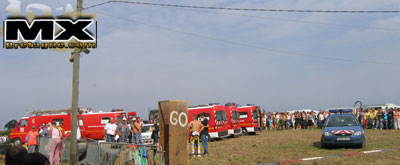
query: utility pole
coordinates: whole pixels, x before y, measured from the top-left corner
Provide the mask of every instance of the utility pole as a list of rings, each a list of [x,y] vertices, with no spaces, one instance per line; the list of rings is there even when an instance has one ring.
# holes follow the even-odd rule
[[[79,73],[80,59],[80,55],[81,49],[77,48],[74,48],[73,57],[73,76],[72,85],[73,83],[72,90],[72,113],[71,126],[71,130],[70,157],[70,164],[72,165],[76,165],[77,163],[77,121],[78,109],[79,89]],[[76,19],[77,19],[81,16],[82,6],[83,0],[77,0]]]

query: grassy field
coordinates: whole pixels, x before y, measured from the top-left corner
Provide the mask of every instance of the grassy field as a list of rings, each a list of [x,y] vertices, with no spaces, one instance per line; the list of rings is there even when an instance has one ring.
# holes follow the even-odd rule
[[[366,142],[365,148],[340,148],[322,149],[320,146],[321,129],[310,129],[308,130],[296,130],[274,131],[264,131],[259,134],[251,136],[243,136],[236,138],[229,138],[214,142],[209,142],[209,149],[210,155],[199,157],[190,157],[190,164],[252,164],[276,162],[301,159],[306,158],[342,154],[381,149],[395,148],[400,147],[400,131],[390,130],[365,130]],[[337,158],[330,158],[301,162],[300,164],[368,164],[374,163],[385,164],[400,164],[399,150],[384,152],[349,156]]]

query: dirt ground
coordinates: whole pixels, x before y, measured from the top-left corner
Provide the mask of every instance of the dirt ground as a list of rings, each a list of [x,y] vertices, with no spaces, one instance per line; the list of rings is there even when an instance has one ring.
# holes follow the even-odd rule
[[[308,130],[296,130],[274,131],[264,131],[256,135],[251,136],[242,136],[235,138],[229,138],[214,142],[209,142],[209,149],[210,155],[199,157],[190,157],[190,164],[260,164],[300,159],[314,157],[351,153],[380,149],[396,148],[400,147],[400,131],[390,130],[365,130],[366,134],[366,144],[365,148],[338,148],[324,149],[320,148],[321,129],[310,129]],[[338,158],[330,158],[301,162],[295,164],[377,164],[400,164],[400,159],[399,155],[400,151],[386,151],[388,152],[375,153],[342,157]]]

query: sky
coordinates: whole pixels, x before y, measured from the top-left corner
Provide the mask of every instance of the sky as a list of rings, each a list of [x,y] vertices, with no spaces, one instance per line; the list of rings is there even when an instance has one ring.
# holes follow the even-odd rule
[[[137,111],[142,118],[146,118],[148,109],[156,109],[160,100],[188,100],[190,106],[217,102],[223,104],[231,101],[244,105],[249,103],[259,105],[267,111],[283,111],[299,109],[322,109],[351,106],[359,100],[366,104],[391,103],[400,104],[399,85],[400,53],[400,13],[318,13],[237,11],[166,7],[117,3],[110,3],[92,8],[83,11],[96,15],[98,48],[81,57],[79,107],[91,107],[96,111],[108,111],[119,107],[127,111]],[[72,64],[68,60],[71,51],[60,52],[28,49],[10,50],[0,48],[0,129],[10,120],[28,116],[28,110],[64,109],[71,106],[72,90]],[[161,0],[150,0],[145,2],[182,5],[241,8],[317,10],[400,10],[400,0],[337,0],[331,1],[309,0],[302,1],[290,0],[255,0],[251,1],[219,0],[187,0],[183,1]],[[28,6],[34,4],[47,5],[55,15],[61,15],[69,3],[75,8],[77,2],[69,0],[32,0],[20,2],[21,15],[25,15]],[[12,0],[0,0],[0,17],[3,21],[12,14],[5,9]],[[104,1],[84,0],[83,6],[88,7]],[[38,15],[43,14],[40,10],[28,8]]]

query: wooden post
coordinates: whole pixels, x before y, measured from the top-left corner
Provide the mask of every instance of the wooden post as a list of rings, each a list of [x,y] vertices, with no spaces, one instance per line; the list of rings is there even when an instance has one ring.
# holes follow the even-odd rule
[[[188,139],[188,105],[188,101],[182,100],[170,100],[166,101],[159,101],[159,113],[160,135],[160,144],[165,151],[164,158],[166,165],[185,165],[189,164]]]
[[[77,138],[76,140],[77,134],[77,129],[78,119],[77,121],[79,102],[79,78],[80,58],[80,54],[81,50],[79,48],[75,48],[73,54],[73,68],[72,99],[72,105],[71,109],[72,109],[71,126],[71,130],[70,157],[70,165],[74,165],[78,164],[77,157]],[[82,8],[83,4],[83,0],[77,0],[77,15],[76,20],[77,18],[78,20],[81,15]]]

